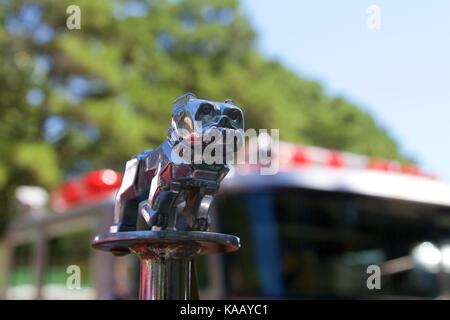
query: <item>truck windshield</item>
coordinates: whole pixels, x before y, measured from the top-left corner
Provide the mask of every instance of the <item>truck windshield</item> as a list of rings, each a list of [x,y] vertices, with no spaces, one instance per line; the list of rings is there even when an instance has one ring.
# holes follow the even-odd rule
[[[329,192],[323,192],[300,189],[277,189],[264,191],[225,195],[218,199],[217,205],[222,230],[240,236],[242,247],[237,253],[225,256],[227,267],[226,281],[229,295],[233,297],[358,298],[419,297],[436,298],[447,294],[449,283],[448,267],[442,265],[439,250],[450,240],[450,213],[447,208],[396,200]],[[379,275],[379,283],[371,276]],[[376,269],[367,268],[374,265]]]

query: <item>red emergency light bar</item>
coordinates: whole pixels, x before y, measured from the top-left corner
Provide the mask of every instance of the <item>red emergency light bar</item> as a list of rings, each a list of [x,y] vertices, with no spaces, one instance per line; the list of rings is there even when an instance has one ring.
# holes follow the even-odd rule
[[[281,170],[290,170],[296,167],[301,168],[315,166],[319,166],[332,169],[350,169],[369,170],[382,171],[388,173],[394,173],[403,174],[432,179],[436,179],[436,177],[428,174],[423,171],[416,166],[409,164],[403,164],[397,161],[393,161],[376,158],[371,158],[367,156],[332,150],[324,148],[309,146],[297,145],[289,143],[280,142],[278,153],[273,153],[275,159],[279,161]]]
[[[336,168],[341,168],[345,165],[343,156],[340,152],[336,151],[330,151],[327,157],[326,161],[326,165]]]
[[[51,205],[53,210],[57,212],[62,212],[80,205],[102,200],[108,197],[119,188],[122,181],[122,174],[109,169],[102,169],[89,172],[81,176],[63,183],[54,190],[51,195]]]
[[[301,148],[299,147],[292,150],[292,163],[296,164],[297,165],[304,166],[309,164],[312,162],[310,156],[305,148]]]

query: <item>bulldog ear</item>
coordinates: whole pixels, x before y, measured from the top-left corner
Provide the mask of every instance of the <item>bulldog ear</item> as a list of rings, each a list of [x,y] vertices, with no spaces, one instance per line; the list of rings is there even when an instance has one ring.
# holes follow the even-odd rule
[[[227,99],[223,102],[226,103],[230,104],[235,105],[234,101],[231,99]]]
[[[173,105],[173,110],[175,110],[179,108],[184,106],[189,100],[197,98],[195,94],[188,92],[181,96],[175,99],[175,100],[172,105]]]

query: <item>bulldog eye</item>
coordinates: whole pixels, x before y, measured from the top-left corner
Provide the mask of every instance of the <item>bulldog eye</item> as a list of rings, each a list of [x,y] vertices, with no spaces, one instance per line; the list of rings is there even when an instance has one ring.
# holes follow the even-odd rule
[[[228,116],[233,120],[238,120],[240,116],[240,111],[236,109],[230,111]]]
[[[212,113],[214,109],[214,107],[210,104],[202,104],[200,108],[200,112],[204,115],[208,115]]]

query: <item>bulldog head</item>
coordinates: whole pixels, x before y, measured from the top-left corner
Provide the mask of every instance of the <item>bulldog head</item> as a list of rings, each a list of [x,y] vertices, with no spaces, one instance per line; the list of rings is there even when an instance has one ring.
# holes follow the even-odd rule
[[[226,100],[223,102],[216,102],[207,100],[199,99],[192,93],[186,93],[174,101],[171,127],[169,131],[169,138],[176,144],[181,143],[187,146],[193,147],[201,145],[203,151],[207,146],[216,145],[222,145],[226,154],[235,152],[240,148],[242,144],[244,125],[244,119],[242,110],[234,104],[232,100]]]

